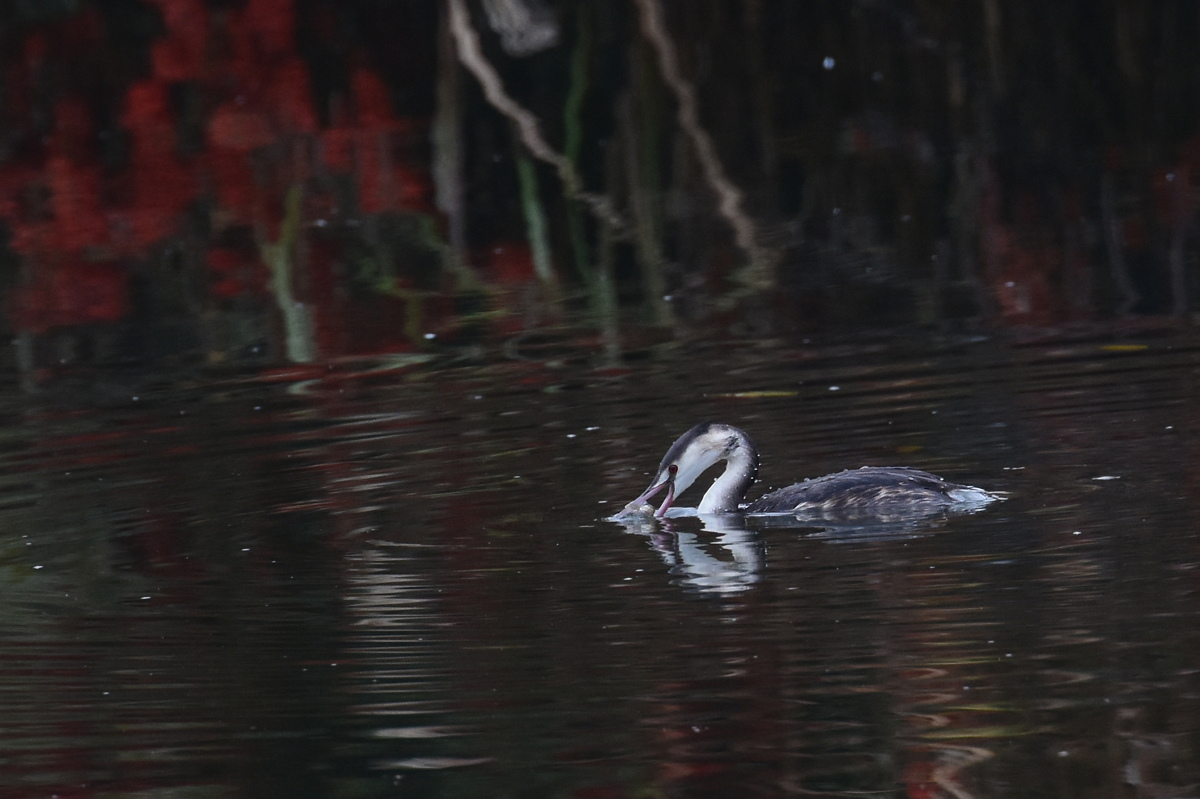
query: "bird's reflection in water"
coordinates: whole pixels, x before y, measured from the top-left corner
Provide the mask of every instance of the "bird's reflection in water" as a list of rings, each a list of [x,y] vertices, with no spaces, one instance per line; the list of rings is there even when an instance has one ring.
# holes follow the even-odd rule
[[[794,514],[749,515],[737,513],[707,514],[688,508],[672,509],[666,518],[657,518],[649,514],[623,513],[608,519],[623,526],[627,532],[644,536],[684,587],[710,594],[731,594],[747,591],[760,581],[767,564],[767,549],[762,537],[764,531],[786,531],[790,534],[822,539],[835,543],[891,540],[914,537],[932,532],[945,523],[949,514],[939,512],[916,518],[909,517],[893,520],[874,519],[870,520],[820,519]],[[697,519],[701,526],[701,534],[685,531],[686,519]]]
[[[765,547],[758,532],[745,526],[745,517],[739,514],[698,514],[702,532],[715,534],[715,539],[682,530],[677,519],[657,519],[647,516],[630,516],[618,520],[628,532],[646,536],[652,548],[659,554],[671,573],[684,587],[710,594],[729,594],[747,591],[759,581],[766,562]]]
[[[826,540],[832,543],[849,543],[867,541],[884,541],[916,537],[933,532],[944,525],[948,519],[957,514],[938,511],[921,516],[906,516],[892,519],[886,518],[855,519],[841,518],[823,518],[794,514],[778,514],[747,516],[745,521],[751,528],[759,531],[785,529],[793,533]]]

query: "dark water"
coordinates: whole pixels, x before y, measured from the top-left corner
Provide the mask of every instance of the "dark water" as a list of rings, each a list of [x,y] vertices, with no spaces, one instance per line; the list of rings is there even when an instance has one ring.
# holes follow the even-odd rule
[[[3,402],[0,531],[0,797],[380,797],[1182,797],[1200,794],[1200,595],[1196,394],[1200,341],[1168,335],[1115,346],[1105,341],[1033,345],[916,339],[790,348],[733,345],[646,357],[621,374],[592,372],[568,350],[531,346],[495,363],[354,364],[305,375],[210,376],[160,385],[120,375],[90,376],[87,402],[64,385],[33,399],[12,391]],[[707,530],[698,518],[628,530],[601,519],[638,493],[674,436],[705,417],[741,425],[760,439],[765,486],[866,463],[906,463],[1012,495],[984,512],[906,527],[819,529],[748,524]]]

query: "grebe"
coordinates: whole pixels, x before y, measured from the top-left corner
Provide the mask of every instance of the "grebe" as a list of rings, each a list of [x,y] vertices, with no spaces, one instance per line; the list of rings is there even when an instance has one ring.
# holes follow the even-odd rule
[[[745,505],[740,505],[757,474],[759,459],[755,445],[743,430],[724,424],[706,422],[693,427],[674,442],[663,459],[650,486],[621,513],[643,512],[644,503],[666,488],[666,498],[655,514],[661,518],[676,500],[707,468],[724,459],[726,468],[714,481],[696,508],[699,513],[795,513],[826,517],[889,517],[920,516],[946,510],[975,510],[1001,497],[975,487],[951,483],[935,475],[907,467],[864,467],[810,479],[769,493]]]

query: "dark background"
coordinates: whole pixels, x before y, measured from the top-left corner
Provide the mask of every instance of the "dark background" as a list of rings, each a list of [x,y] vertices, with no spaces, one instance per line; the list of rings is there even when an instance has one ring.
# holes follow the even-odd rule
[[[0,257],[5,333],[17,338],[17,364],[28,373],[72,363],[309,360],[455,344],[487,345],[530,330],[573,330],[574,342],[616,358],[636,340],[695,335],[771,336],[910,325],[1066,328],[1144,317],[1186,321],[1195,302],[1200,8],[1187,2],[772,2],[766,1],[464,3],[486,59],[513,98],[536,117],[548,146],[572,161],[591,200],[568,188],[556,167],[534,158],[455,57],[446,3],[308,0],[63,2],[0,5],[0,212],[8,242]],[[707,138],[740,203],[754,246],[736,236],[698,157],[698,134]],[[670,56],[696,99],[697,126],[681,126],[678,88],[663,80],[663,44],[643,34],[642,21],[653,7],[664,15]],[[519,47],[533,26],[546,33],[542,49]],[[507,9],[525,23],[506,29],[496,19]],[[613,210],[606,219],[592,210],[598,198]],[[286,302],[304,305],[303,315],[287,316]]]

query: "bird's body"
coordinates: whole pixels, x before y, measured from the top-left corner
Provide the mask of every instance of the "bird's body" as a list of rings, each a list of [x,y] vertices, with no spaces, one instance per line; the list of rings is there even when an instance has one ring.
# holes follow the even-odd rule
[[[951,483],[933,474],[906,467],[865,467],[810,479],[771,492],[747,504],[740,504],[757,474],[759,453],[746,432],[727,425],[708,422],[695,426],[677,440],[667,452],[650,487],[626,507],[625,512],[641,512],[644,502],[666,488],[667,496],[656,514],[662,517],[678,495],[687,489],[707,468],[724,459],[726,467],[706,492],[696,510],[701,513],[721,513],[742,512],[756,514],[793,513],[816,517],[871,518],[893,518],[924,515],[952,509],[978,509],[998,496],[972,486]]]
[[[972,500],[972,492],[987,493],[973,487],[956,484],[930,473],[907,467],[863,467],[810,479],[769,493],[745,506],[744,511],[753,513],[802,512],[846,516],[932,512]]]

